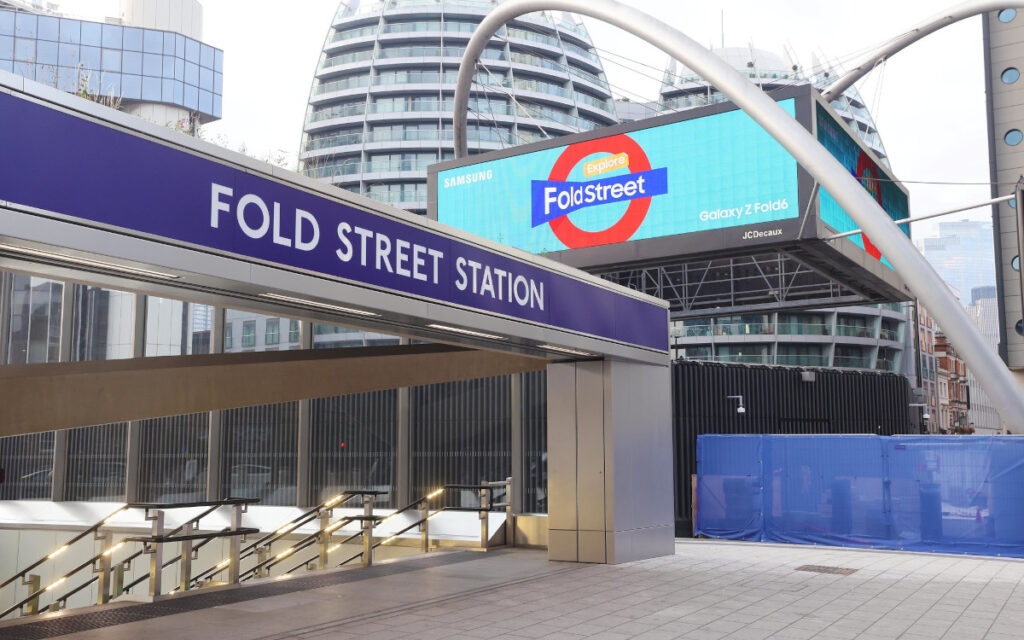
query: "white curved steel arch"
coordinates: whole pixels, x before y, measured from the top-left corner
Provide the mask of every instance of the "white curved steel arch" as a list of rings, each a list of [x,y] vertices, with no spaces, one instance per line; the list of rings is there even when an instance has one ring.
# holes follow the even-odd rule
[[[973,16],[1010,7],[1005,0],[971,0],[955,5],[907,30],[861,58],[852,69],[844,74],[822,92],[823,97],[830,101],[834,99],[893,55],[921,39],[952,24]]]
[[[460,66],[454,104],[454,137],[456,158],[467,156],[467,116],[469,95],[477,59],[499,28],[512,19],[527,13],[548,10],[570,11],[602,20],[644,39],[681,61],[727,96],[772,135],[833,197],[891,262],[915,294],[926,306],[961,353],[998,409],[1003,421],[1013,433],[1024,433],[1024,394],[998,356],[987,344],[942,279],[866,190],[815,138],[762,91],[718,57],[684,34],[660,21],[614,0],[510,0],[495,8],[481,23],[470,40]]]

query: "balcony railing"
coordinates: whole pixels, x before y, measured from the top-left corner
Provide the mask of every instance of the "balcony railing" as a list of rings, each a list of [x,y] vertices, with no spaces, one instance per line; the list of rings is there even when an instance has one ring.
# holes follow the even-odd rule
[[[562,87],[548,83],[531,80],[516,79],[513,86],[518,90],[530,91],[549,94],[565,98],[569,98],[571,94],[568,90]]]
[[[735,335],[770,335],[774,333],[774,326],[770,323],[715,323],[713,333],[716,335],[728,336]]]
[[[780,335],[813,335],[824,336],[833,334],[831,324],[819,323],[779,322],[777,325],[777,333]]]
[[[596,64],[600,65],[600,58],[595,53],[586,50],[573,44],[567,42],[563,42],[563,46],[567,52],[572,53],[584,59],[590,60]]]
[[[354,52],[326,58],[321,65],[321,69],[326,69],[372,59],[373,57],[373,50],[367,50]]]
[[[559,39],[535,32],[517,28],[508,28],[508,37],[540,43],[555,47],[559,47]]]
[[[899,341],[899,334],[898,330],[894,329],[882,328],[880,331],[880,339],[884,340],[893,341]]]
[[[863,326],[838,324],[837,322],[835,329],[835,335],[840,336],[847,337],[870,338],[874,337],[872,328]]]
[[[335,106],[325,110],[314,111],[310,118],[310,122],[317,122],[337,118],[364,115],[366,111],[366,102],[360,102],[355,104],[340,106]]]
[[[606,112],[613,112],[613,109],[607,100],[600,100],[592,97],[584,93],[577,91],[575,95],[577,102],[592,106]]]
[[[811,366],[820,367],[829,365],[827,356],[820,354],[778,354],[775,356],[777,364],[791,366]]]
[[[368,74],[352,77],[320,84],[314,89],[314,94],[319,95],[355,88],[360,88],[369,86],[370,78]]]
[[[835,355],[833,361],[833,367],[850,368],[873,369],[874,362],[870,359],[866,357],[856,356],[849,356]]]
[[[331,43],[375,35],[378,29],[377,25],[371,25],[373,26],[368,26],[336,32],[331,39]]]

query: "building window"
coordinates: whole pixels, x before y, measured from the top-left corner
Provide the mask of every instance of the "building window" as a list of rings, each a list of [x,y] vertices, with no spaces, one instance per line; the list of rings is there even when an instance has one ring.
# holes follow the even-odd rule
[[[1015,19],[1017,13],[1015,9],[1002,9],[998,14],[998,20],[1004,23],[1008,23]]]
[[[224,350],[230,350],[233,344],[232,335],[232,330],[233,324],[228,322],[225,326],[224,335]]]
[[[1020,256],[1018,255],[1011,260],[1011,266],[1013,270],[1017,271],[1021,271],[1020,264]]]
[[[265,327],[265,344],[270,345],[275,345],[280,343],[280,320],[277,318],[268,318]]]
[[[1019,144],[1024,138],[1024,134],[1018,129],[1010,129],[1004,136],[1004,141],[1007,145],[1011,146],[1015,146]]]
[[[1017,68],[1009,67],[1004,70],[1001,75],[1001,79],[1003,83],[1007,84],[1011,84],[1017,81],[1020,77],[1020,72]]]
[[[293,319],[289,321],[289,343],[298,343],[300,340],[300,325],[299,321]]]
[[[251,320],[247,321],[244,321],[242,327],[241,348],[251,348],[255,346],[256,336],[256,324],[255,320]]]

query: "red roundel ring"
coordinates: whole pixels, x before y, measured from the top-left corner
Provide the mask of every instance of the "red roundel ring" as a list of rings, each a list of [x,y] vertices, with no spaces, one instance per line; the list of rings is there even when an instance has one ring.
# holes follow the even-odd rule
[[[559,217],[549,222],[551,230],[561,242],[571,249],[623,242],[629,240],[645,219],[651,203],[651,197],[631,200],[621,219],[609,228],[602,231],[591,232],[580,229],[571,222],[568,215]],[[647,171],[651,169],[650,162],[642,148],[628,136],[622,134],[609,137],[573,144],[566,148],[556,161],[548,178],[551,181],[565,181],[574,167],[585,157],[598,153],[626,153],[629,158],[629,168],[631,172]]]
[[[857,167],[857,179],[863,183],[865,172],[870,172],[871,177],[876,180],[877,189],[874,195],[879,205],[883,206],[881,188],[881,183],[879,180],[879,170],[873,161],[869,158],[865,152],[861,151],[858,158]],[[881,260],[881,252],[870,240],[867,235],[862,233],[862,237],[865,250],[873,257],[878,260]]]

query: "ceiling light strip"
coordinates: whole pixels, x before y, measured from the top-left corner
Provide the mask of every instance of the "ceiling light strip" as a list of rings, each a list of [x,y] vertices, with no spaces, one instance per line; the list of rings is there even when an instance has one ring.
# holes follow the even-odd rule
[[[69,262],[80,265],[113,270],[136,275],[140,275],[165,279],[178,279],[182,276],[152,270],[67,255],[43,250],[35,249],[0,243],[0,249],[30,256]]]
[[[572,349],[549,344],[541,344],[537,347],[544,349],[557,352],[587,357],[592,357],[594,354],[587,352]]]
[[[271,293],[261,293],[258,297],[284,302],[308,306],[351,314],[370,317],[380,317],[379,313],[320,302]]]
[[[437,324],[428,324],[427,327],[464,335],[496,340],[506,340],[506,337],[498,335],[481,332],[463,328]]]

